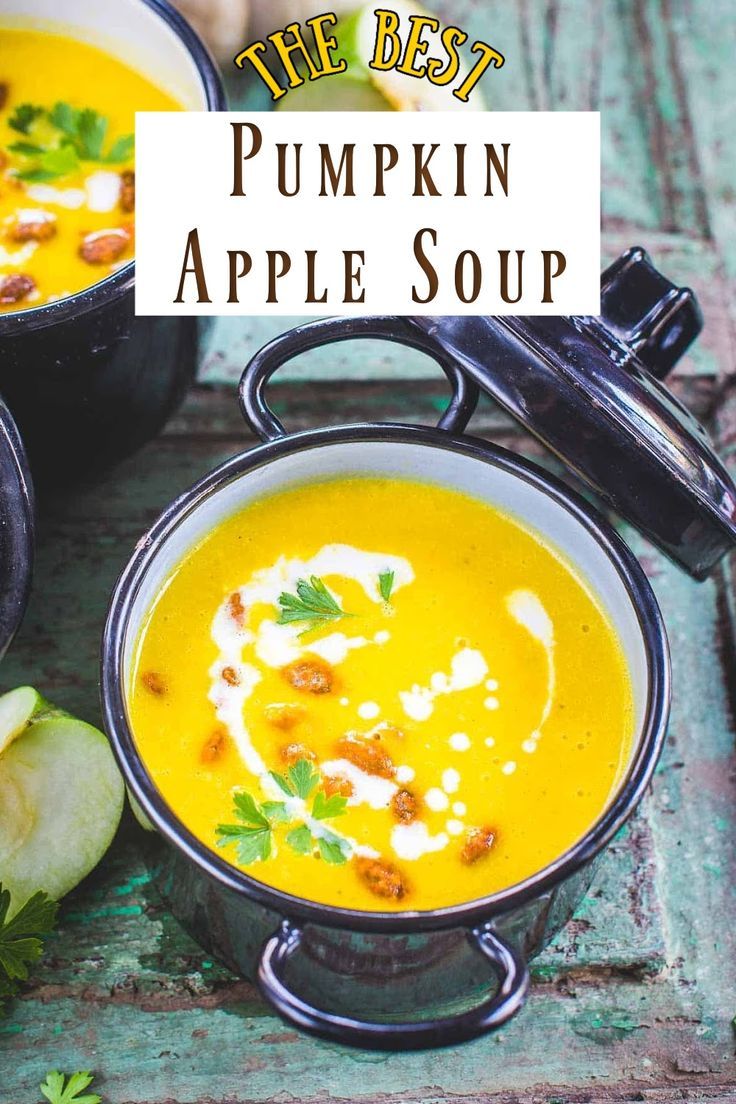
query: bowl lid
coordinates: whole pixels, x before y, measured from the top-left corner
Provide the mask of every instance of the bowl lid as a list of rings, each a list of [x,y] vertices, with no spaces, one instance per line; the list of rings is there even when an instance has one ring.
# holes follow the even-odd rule
[[[705,579],[723,555],[736,545],[736,486],[716,453],[706,431],[663,383],[665,377],[702,328],[702,315],[692,290],[678,288],[656,269],[643,248],[631,248],[603,273],[600,317],[519,317],[463,316],[413,317],[410,322],[423,331],[495,400],[547,445],[591,488],[695,578]]]

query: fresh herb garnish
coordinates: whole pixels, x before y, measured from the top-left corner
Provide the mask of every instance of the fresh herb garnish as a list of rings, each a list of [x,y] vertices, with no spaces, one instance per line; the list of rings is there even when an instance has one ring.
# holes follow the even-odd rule
[[[295,851],[300,854],[312,854],[314,847],[314,841],[311,832],[306,824],[301,824],[289,832],[286,837],[287,844]]]
[[[324,792],[320,790],[315,794],[312,811],[312,816],[318,820],[323,820],[344,814],[347,801],[346,797],[338,794],[334,794],[328,797]]]
[[[278,599],[281,610],[277,624],[301,623],[309,623],[305,633],[324,623],[352,615],[344,611],[319,577],[312,575],[309,580],[299,579],[296,584],[296,595],[284,591]]]
[[[44,114],[44,108],[40,106],[28,103],[24,103],[17,106],[12,114],[8,119],[8,125],[13,129],[22,134],[28,134],[31,126],[38,118]]]
[[[269,772],[272,778],[285,794],[292,797],[296,796],[306,801],[319,781],[319,774],[308,759],[301,758],[289,768],[287,777],[276,772]]]
[[[28,137],[32,129],[40,120],[58,132],[52,142],[44,143],[37,139],[33,141],[18,141],[9,146],[9,150],[26,158],[35,159],[33,164],[17,173],[18,179],[30,182],[44,182],[68,175],[78,170],[81,162],[122,163],[131,159],[134,149],[134,136],[129,134],[118,137],[105,153],[104,147],[108,129],[108,118],[91,109],[78,109],[65,102],[58,102],[49,110],[38,105],[26,104],[18,106],[9,120],[9,126]]]
[[[347,857],[344,848],[344,844],[340,837],[331,833],[326,833],[317,837],[317,842],[320,854],[327,863],[338,865],[347,862]]]
[[[91,109],[77,109],[65,102],[58,102],[47,114],[48,121],[64,136],[63,140],[70,144],[81,161],[99,161],[111,163],[126,161],[132,154],[134,146],[134,136],[130,134],[122,136],[115,141],[106,154],[103,151],[109,123],[106,117]]]
[[[275,816],[272,808],[270,818],[262,806],[259,806],[251,795],[244,791],[239,791],[234,796],[234,812],[240,823],[232,824],[221,824],[217,826],[218,839],[217,843],[221,848],[235,842],[239,862],[245,865],[258,860],[266,860],[271,855],[273,822],[283,818],[280,810]],[[272,803],[281,806],[285,817],[286,810],[282,803]]]
[[[234,811],[239,823],[217,825],[217,843],[221,848],[235,843],[239,861],[244,865],[260,860],[265,861],[272,854],[274,826],[291,821],[291,817],[285,802],[269,801],[258,804],[251,795],[244,791],[234,794]],[[313,820],[322,821],[344,814],[347,798],[336,794],[328,797],[322,789],[315,791],[321,777],[307,758],[302,758],[290,767],[286,775],[271,771],[271,777],[286,796],[307,802],[314,792],[310,815]],[[318,834],[314,834],[307,823],[298,823],[285,835],[285,842],[296,852],[304,855],[313,854],[316,847],[324,860],[334,864],[345,863],[349,855],[349,844],[337,835],[321,827]]]
[[[7,920],[10,903],[10,893],[0,884],[0,1011],[4,1001],[17,994],[20,981],[25,981],[29,975],[29,966],[40,958],[43,948],[42,936],[47,934],[53,929],[58,905],[42,892],[35,893],[11,919]]]
[[[79,167],[79,162],[76,152],[71,146],[63,145],[42,150],[37,163],[32,168],[16,173],[19,179],[31,182],[44,182],[73,173]]]
[[[394,585],[395,571],[387,569],[379,574],[379,591],[382,598],[385,602],[389,602]]]
[[[101,1104],[101,1097],[95,1093],[80,1095],[93,1082],[94,1076],[90,1071],[79,1071],[72,1074],[67,1077],[58,1071],[51,1071],[47,1073],[45,1081],[40,1085],[40,1091],[51,1104]]]

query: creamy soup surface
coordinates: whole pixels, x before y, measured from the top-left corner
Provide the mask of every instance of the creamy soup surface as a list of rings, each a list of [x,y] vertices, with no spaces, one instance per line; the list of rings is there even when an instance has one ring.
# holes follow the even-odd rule
[[[355,476],[293,489],[262,499],[220,525],[184,558],[157,599],[140,634],[128,690],[133,731],[144,762],[168,804],[197,837],[255,878],[295,895],[338,906],[368,910],[429,909],[475,899],[520,881],[558,857],[586,832],[608,803],[629,761],[634,721],[630,676],[614,629],[587,585],[562,557],[519,523],[477,500],[436,486]]]
[[[180,105],[134,69],[95,46],[58,33],[0,24],[0,311],[22,310],[68,296],[101,280],[133,258],[135,189],[133,140],[136,110],[178,110]]]

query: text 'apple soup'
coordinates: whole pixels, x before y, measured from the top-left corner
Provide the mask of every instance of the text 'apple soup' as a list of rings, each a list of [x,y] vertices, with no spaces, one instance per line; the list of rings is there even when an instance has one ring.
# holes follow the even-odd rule
[[[568,850],[601,815],[626,771],[633,740],[633,694],[626,661],[612,624],[585,581],[557,551],[510,517],[468,496],[428,484],[358,476],[303,486],[265,497],[219,525],[185,556],[154,603],[141,630],[127,692],[134,738],[147,769],[166,802],[197,838],[258,880],[308,900],[363,910],[431,909],[481,898],[532,875]]]

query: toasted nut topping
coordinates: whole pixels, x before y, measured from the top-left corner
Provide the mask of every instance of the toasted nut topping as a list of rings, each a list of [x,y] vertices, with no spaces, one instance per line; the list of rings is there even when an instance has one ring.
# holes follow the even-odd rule
[[[462,862],[469,865],[474,863],[488,854],[493,847],[497,834],[495,829],[486,826],[480,828],[476,827],[469,830],[466,836],[464,845],[461,851],[460,856]]]
[[[200,758],[202,762],[209,763],[220,759],[226,750],[228,738],[226,732],[223,728],[217,727],[206,740],[202,747],[200,754]]]
[[[298,703],[271,703],[265,707],[264,714],[266,721],[271,725],[283,731],[289,731],[306,717],[306,708]]]
[[[374,742],[367,742],[357,737],[347,736],[340,739],[337,743],[337,750],[340,757],[347,759],[364,772],[389,779],[394,777],[394,765],[392,759],[385,750]]]
[[[359,856],[354,859],[358,875],[373,895],[384,898],[400,900],[408,894],[409,888],[405,878],[401,871],[391,863],[382,859],[375,859]]]
[[[135,173],[129,169],[121,173],[121,186],[119,204],[122,211],[129,214],[135,210]]]
[[[30,241],[42,242],[47,241],[54,237],[57,231],[57,218],[52,214],[40,210],[34,213],[34,217],[17,218],[7,230],[7,238],[14,243],[22,243]]]
[[[325,775],[323,781],[323,789],[326,796],[329,797],[335,795],[343,796],[349,798],[354,794],[352,783],[347,779],[334,775]]]
[[[314,752],[305,745],[300,743],[291,743],[280,748],[279,753],[282,761],[289,765],[293,765],[301,759],[306,759],[312,761],[316,759]]]
[[[96,265],[110,264],[120,257],[130,242],[130,233],[121,227],[108,230],[102,230],[87,234],[83,239],[79,249],[79,256],[89,264]]]
[[[164,696],[167,691],[167,686],[163,677],[158,673],[154,671],[146,671],[141,674],[141,681],[146,688],[155,696]]]
[[[231,666],[227,666],[222,669],[222,678],[231,686],[236,686],[240,684],[240,674]]]
[[[0,304],[11,304],[20,302],[29,296],[36,288],[36,284],[32,277],[24,274],[12,274],[0,279]]]
[[[418,816],[420,805],[419,799],[407,789],[401,789],[394,794],[391,800],[391,809],[393,814],[398,821],[404,823],[410,823]]]
[[[228,601],[228,608],[231,616],[238,626],[241,627],[244,625],[246,611],[239,592],[234,592],[230,597]]]
[[[301,658],[281,669],[283,676],[294,688],[302,692],[314,694],[325,694],[331,691],[333,683],[333,670],[327,662],[316,656]]]

